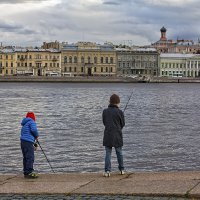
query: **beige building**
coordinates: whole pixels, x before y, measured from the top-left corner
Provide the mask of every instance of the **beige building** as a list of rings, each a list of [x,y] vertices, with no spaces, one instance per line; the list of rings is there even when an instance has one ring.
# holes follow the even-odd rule
[[[63,44],[62,51],[61,49],[62,65],[62,75],[65,76],[115,76],[116,74],[116,52],[113,46],[109,44],[104,44],[102,45],[94,43],[88,42],[79,42],[75,44]]]
[[[4,49],[0,51],[0,75],[25,75],[42,76],[46,76],[61,75],[61,52],[57,50],[34,49],[25,49],[22,48],[18,49]]]
[[[55,42],[43,42],[43,45],[40,47],[43,49],[56,49],[60,50],[62,45],[56,40]]]
[[[171,77],[196,77],[200,76],[200,55],[198,54],[177,54],[179,53],[174,54],[166,53],[162,53],[160,56],[160,76]]]

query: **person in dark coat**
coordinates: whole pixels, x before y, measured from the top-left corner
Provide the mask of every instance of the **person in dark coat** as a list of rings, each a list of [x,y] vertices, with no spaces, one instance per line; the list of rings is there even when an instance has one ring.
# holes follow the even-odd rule
[[[108,107],[109,108],[104,109],[103,112],[102,116],[103,120],[103,123],[105,127],[103,141],[103,146],[105,146],[106,155],[105,158],[105,169],[104,176],[108,177],[110,176],[111,168],[111,159],[112,147],[114,147],[116,152],[118,162],[119,166],[118,167],[121,175],[125,174],[124,173],[124,167],[122,150],[123,142],[123,137],[122,130],[125,125],[125,121],[123,112],[119,108],[120,99],[118,95],[114,94],[110,97],[110,103]]]
[[[34,144],[37,140],[38,141],[39,134],[37,128],[35,120],[35,116],[33,112],[28,112],[26,115],[25,119],[24,117],[21,123],[22,126],[21,131],[21,138],[20,136],[21,144],[21,148],[23,156],[23,165],[24,177],[27,178],[36,178],[39,176],[35,173],[34,172],[33,166],[34,160]]]

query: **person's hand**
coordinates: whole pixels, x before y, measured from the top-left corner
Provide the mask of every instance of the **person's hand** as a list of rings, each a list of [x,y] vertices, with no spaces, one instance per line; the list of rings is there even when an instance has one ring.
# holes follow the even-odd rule
[[[34,147],[34,151],[36,151],[38,146],[37,142],[36,141],[33,145]]]

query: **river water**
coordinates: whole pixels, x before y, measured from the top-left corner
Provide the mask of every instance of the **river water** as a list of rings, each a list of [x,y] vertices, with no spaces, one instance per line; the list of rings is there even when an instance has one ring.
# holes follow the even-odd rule
[[[53,167],[56,172],[98,172],[103,171],[104,165],[104,148],[102,144],[103,133],[102,116],[103,109],[107,107],[110,95],[114,93],[119,94],[121,101],[120,108],[123,109],[127,102],[133,90],[133,95],[125,112],[126,127],[123,129],[124,139],[124,145],[123,149],[126,171],[132,172],[155,171],[200,170],[200,138],[199,134],[200,106],[200,84],[145,84],[93,83],[92,84],[82,83],[0,83],[0,109],[1,113],[0,118],[0,173],[17,173],[22,171],[22,158],[19,139],[21,126],[20,124],[27,111],[34,111],[36,115],[36,120],[40,136],[40,143]],[[52,172],[41,150],[38,149],[35,153],[35,170],[43,173]],[[117,164],[115,152],[113,150],[112,163],[112,170],[117,171]]]

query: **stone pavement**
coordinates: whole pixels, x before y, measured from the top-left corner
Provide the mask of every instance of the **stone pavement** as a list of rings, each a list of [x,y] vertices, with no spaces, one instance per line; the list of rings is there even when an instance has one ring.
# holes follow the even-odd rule
[[[22,175],[0,175],[0,200],[4,199],[8,200],[13,199],[32,199],[37,200],[50,199],[48,200],[57,199],[64,199],[69,200],[73,199],[84,200],[88,199],[95,200],[104,200],[108,199],[125,200],[145,200],[149,199],[154,200],[171,200],[200,199],[200,172],[160,172],[158,173],[128,173],[125,175],[111,174],[111,177],[107,178],[102,176],[102,173],[85,173],[45,174],[41,174],[38,179],[24,179]]]

